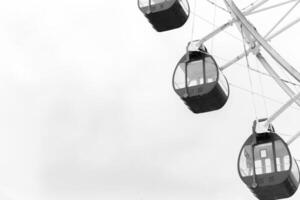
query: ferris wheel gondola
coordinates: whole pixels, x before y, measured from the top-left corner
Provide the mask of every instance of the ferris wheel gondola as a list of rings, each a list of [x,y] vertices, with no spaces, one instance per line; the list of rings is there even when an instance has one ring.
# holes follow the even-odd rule
[[[263,119],[254,122],[253,129],[253,133],[244,144],[240,152],[238,162],[238,168],[239,174],[242,180],[255,195],[261,200],[273,200],[287,198],[293,195],[297,191],[299,184],[299,169],[297,163],[291,154],[287,144],[275,131],[271,124],[266,131],[259,131],[259,125],[267,120]]]
[[[190,13],[190,10],[189,5],[187,0],[138,0],[138,5],[140,9],[156,31],[161,32],[175,29],[180,27],[184,25],[189,17]]]
[[[186,54],[181,58],[175,69],[173,77],[173,87],[175,91],[179,96],[186,104],[192,112],[197,113],[202,113],[217,110],[223,107],[226,103],[228,99],[229,95],[229,86],[227,81],[225,77],[219,68],[214,58],[209,54],[204,46],[201,46],[196,49],[191,51],[188,50]]]

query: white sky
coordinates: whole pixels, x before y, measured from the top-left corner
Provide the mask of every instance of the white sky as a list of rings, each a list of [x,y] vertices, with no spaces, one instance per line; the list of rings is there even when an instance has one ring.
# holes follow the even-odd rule
[[[155,32],[137,7],[136,1],[62,0],[43,1],[37,0],[11,0],[1,2],[0,13],[0,77],[0,123],[0,200],[80,200],[84,199],[93,200],[99,199],[112,200],[125,199],[150,200],[195,200],[201,199],[226,200],[255,199],[240,179],[237,172],[237,156],[242,145],[251,132],[251,128],[254,115],[250,94],[231,86],[231,96],[226,106],[220,111],[199,115],[192,114],[171,88],[172,71],[183,54],[186,44],[191,38],[192,16],[183,28],[164,33]],[[299,70],[300,60],[298,51],[300,24],[275,39],[271,44]],[[243,48],[241,43],[226,34],[222,34],[206,44],[211,53],[218,56],[217,61],[221,65],[241,52]],[[275,128],[282,133],[291,135],[299,130],[299,110],[295,106],[274,122]],[[249,18],[264,35],[291,5]],[[224,72],[231,83],[249,89],[246,67],[235,65]],[[287,100],[287,96],[268,78],[262,76],[263,94],[283,102]],[[214,8],[205,1],[198,0],[196,12],[200,16],[210,21],[214,20]],[[214,28],[199,18],[195,18],[195,31],[192,38],[199,39]],[[255,97],[258,117],[266,117],[263,100]],[[215,20],[217,25],[225,23],[230,16],[217,9]],[[255,91],[262,93],[258,74],[252,73]],[[294,156],[300,158],[300,142],[295,142],[291,148]],[[269,114],[274,111],[281,105],[267,100]],[[299,13],[298,7],[285,23],[295,19]],[[240,38],[239,33],[233,27],[227,30]],[[238,0],[240,6],[248,4],[252,1]],[[254,59],[250,58],[251,65],[261,68]],[[300,199],[299,191],[291,200]],[[222,1],[218,0],[219,5],[225,6]],[[193,9],[194,0],[189,0]],[[245,65],[244,59],[240,64]]]

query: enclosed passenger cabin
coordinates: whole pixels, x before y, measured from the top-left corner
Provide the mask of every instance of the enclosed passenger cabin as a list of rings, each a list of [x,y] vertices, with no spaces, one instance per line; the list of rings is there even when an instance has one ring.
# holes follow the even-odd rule
[[[178,28],[184,25],[188,18],[190,13],[190,10],[189,5],[187,0],[138,0],[138,5],[140,9],[141,10],[152,25],[155,30],[159,32],[166,31]]]
[[[296,161],[292,157],[288,146],[280,136],[275,133],[274,129],[271,125],[267,131],[259,133],[256,132],[257,123],[261,123],[265,120],[261,120],[254,123],[253,133],[247,140],[243,146],[238,158],[238,169],[241,179],[256,196],[259,200],[273,200],[287,198],[293,195],[297,190],[299,183],[299,169]]]
[[[192,112],[197,113],[202,113],[216,110],[222,108],[228,100],[229,92],[229,87],[228,83],[226,79],[220,70],[216,62],[213,57],[209,54],[204,46],[201,46],[192,51],[188,51],[181,59],[177,65],[174,72],[173,79],[173,87],[175,91],[179,96],[182,99]]]

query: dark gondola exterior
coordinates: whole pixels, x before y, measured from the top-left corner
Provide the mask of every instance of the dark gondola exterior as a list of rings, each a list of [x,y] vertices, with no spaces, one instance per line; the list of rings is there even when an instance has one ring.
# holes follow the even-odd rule
[[[156,31],[161,32],[175,29],[180,27],[184,25],[189,17],[190,12],[189,5],[187,1],[188,0],[156,0],[156,2],[153,0],[138,0],[138,4],[140,9],[144,14],[151,24]]]
[[[229,95],[229,86],[227,80],[219,69],[217,64],[213,57],[206,52],[206,49],[202,49],[204,50],[191,51],[182,57],[177,66],[174,72],[173,79],[173,87],[175,91],[181,98],[189,108],[193,112],[197,114],[217,110],[223,107],[226,103],[228,99]],[[178,86],[179,83],[181,78],[181,86]],[[191,85],[190,82],[195,82]]]
[[[296,161],[292,157],[288,146],[281,137],[274,132],[275,131],[270,128],[268,132],[257,134],[255,133],[249,137],[243,146],[239,156],[238,167],[239,174],[242,180],[255,195],[260,200],[273,200],[291,197],[297,190],[299,185],[299,169]]]

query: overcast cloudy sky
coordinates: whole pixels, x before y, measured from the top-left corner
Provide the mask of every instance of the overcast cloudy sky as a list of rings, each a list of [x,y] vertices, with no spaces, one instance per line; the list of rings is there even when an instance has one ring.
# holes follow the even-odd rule
[[[230,16],[205,1],[198,0],[195,9],[194,0],[190,0],[191,7],[197,14],[194,25],[196,31],[192,34],[193,15],[184,27],[170,32],[156,33],[137,7],[137,1],[65,0],[42,1],[38,0],[12,0],[1,1],[0,12],[0,144],[0,200],[7,200],[120,200],[187,200],[205,199],[220,200],[228,200],[255,199],[252,194],[240,180],[237,171],[237,156],[242,145],[251,132],[252,122],[255,118],[251,95],[245,91],[232,86],[230,99],[225,107],[220,111],[199,115],[192,114],[174,92],[171,83],[173,70],[180,57],[184,54],[185,47],[190,38],[199,39],[214,28],[205,19],[218,25],[227,21]],[[255,96],[255,104],[258,117],[266,117],[278,108],[280,104],[288,99],[270,78],[253,73],[254,90],[276,100],[266,100],[266,107],[263,99]],[[205,44],[208,49],[216,58],[220,66],[243,51],[240,34],[232,27],[226,30],[236,37],[224,33]],[[299,43],[300,24],[272,40],[272,45],[300,71]],[[273,123],[280,133],[291,135],[300,130],[299,122],[300,110],[295,105]],[[249,17],[259,31],[264,35],[291,5],[283,8]],[[224,72],[230,82],[235,86],[250,89],[244,60]],[[291,146],[294,156],[300,158],[300,140]],[[293,14],[286,19],[286,23],[298,17],[300,9],[296,9]],[[242,8],[252,2],[248,0],[237,1]],[[250,64],[264,71],[251,56]],[[292,80],[275,65],[271,62],[283,77]],[[300,199],[299,191],[291,200]],[[218,0],[217,3],[224,6],[222,1]],[[275,3],[280,1],[269,1]]]

